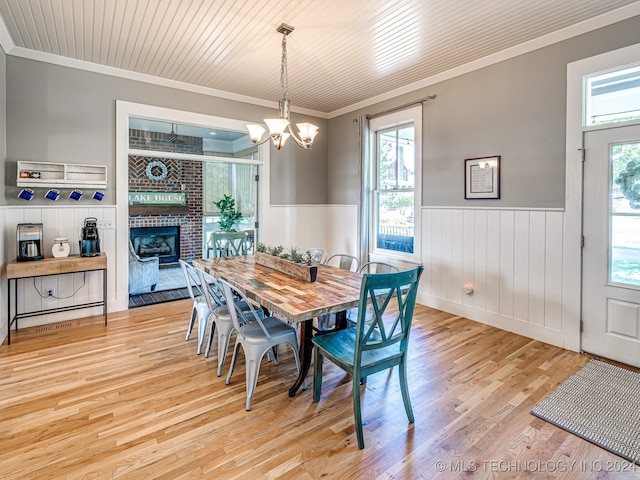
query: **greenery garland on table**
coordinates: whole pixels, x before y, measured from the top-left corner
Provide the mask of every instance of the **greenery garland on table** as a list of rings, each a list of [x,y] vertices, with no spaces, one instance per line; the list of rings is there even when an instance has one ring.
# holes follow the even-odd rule
[[[615,181],[616,184],[620,185],[622,194],[629,200],[630,207],[636,209],[640,208],[640,161],[636,160],[632,160],[627,163],[625,168],[619,173],[618,177]]]
[[[303,252],[298,250],[296,247],[292,247],[289,252],[285,252],[283,246],[267,246],[261,243],[259,243],[256,248],[257,252],[266,254],[284,259],[296,263],[307,265],[312,265],[312,256],[309,250]]]

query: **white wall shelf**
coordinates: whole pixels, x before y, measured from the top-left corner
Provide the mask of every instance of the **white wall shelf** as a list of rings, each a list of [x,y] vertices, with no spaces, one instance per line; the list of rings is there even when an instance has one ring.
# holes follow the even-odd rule
[[[46,187],[69,188],[106,188],[107,184],[107,167],[100,165],[65,164],[61,163],[41,162],[23,162],[17,162],[17,176],[16,185],[19,187]]]

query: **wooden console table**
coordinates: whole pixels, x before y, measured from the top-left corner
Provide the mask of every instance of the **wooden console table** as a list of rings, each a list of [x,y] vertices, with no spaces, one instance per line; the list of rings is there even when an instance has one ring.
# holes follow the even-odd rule
[[[15,321],[15,330],[18,331],[18,320],[22,318],[97,306],[102,306],[105,326],[107,323],[107,258],[104,252],[99,256],[85,257],[78,255],[71,255],[67,257],[53,258],[46,258],[34,261],[13,261],[7,265],[8,296],[7,300],[8,310],[8,345],[11,341],[10,336],[11,326]],[[17,281],[20,279],[82,272],[103,271],[103,285],[102,300],[94,302],[22,313],[17,313],[18,303],[18,288]],[[12,318],[12,300],[11,291],[12,281],[14,285],[14,295],[13,300],[15,313]]]

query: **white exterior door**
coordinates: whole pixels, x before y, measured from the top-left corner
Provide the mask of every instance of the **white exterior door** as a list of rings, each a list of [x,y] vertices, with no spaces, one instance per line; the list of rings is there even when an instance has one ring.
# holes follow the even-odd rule
[[[584,187],[583,207],[584,211],[583,230],[584,234],[582,296],[582,349],[586,352],[635,366],[640,368],[640,126],[627,126],[587,132],[585,138]]]

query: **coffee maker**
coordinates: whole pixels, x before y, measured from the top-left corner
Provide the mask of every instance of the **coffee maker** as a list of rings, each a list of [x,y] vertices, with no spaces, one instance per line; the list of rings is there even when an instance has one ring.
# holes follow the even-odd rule
[[[43,258],[42,240],[43,240],[43,223],[26,223],[17,225],[17,260],[22,261],[39,260]]]
[[[80,248],[80,255],[84,257],[100,256],[101,254],[100,240],[97,225],[97,220],[94,216],[93,217],[85,218],[81,233]]]

